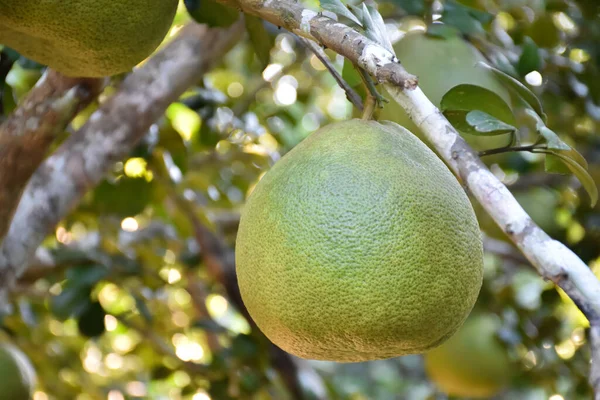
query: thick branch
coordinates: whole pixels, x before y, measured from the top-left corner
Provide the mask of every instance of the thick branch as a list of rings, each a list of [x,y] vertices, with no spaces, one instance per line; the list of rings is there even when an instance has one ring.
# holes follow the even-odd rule
[[[54,71],[48,70],[18,107],[0,127],[0,243],[5,235],[24,188],[32,175],[45,157],[48,149],[58,134],[62,133],[67,125],[80,109],[88,105],[99,93],[103,86],[103,79],[67,78]]]
[[[126,78],[118,92],[101,106],[78,132],[67,139],[57,151],[43,163],[30,180],[15,214],[8,233],[0,250],[0,279],[4,289],[9,288],[32,260],[36,249],[62,218],[77,204],[87,191],[100,182],[114,163],[126,157],[155,121],[163,115],[165,109],[201,77],[242,35],[242,24],[237,24],[227,29],[211,29],[196,24],[185,27],[178,38],[153,57],[142,67]]]
[[[257,16],[298,35],[316,41],[322,45],[335,51],[366,70],[373,75],[381,82],[389,82],[403,88],[414,88],[417,84],[417,78],[407,72],[394,55],[390,52],[353,29],[332,19],[310,10],[304,9],[299,2],[288,0],[218,0],[228,5],[240,8],[243,12]]]

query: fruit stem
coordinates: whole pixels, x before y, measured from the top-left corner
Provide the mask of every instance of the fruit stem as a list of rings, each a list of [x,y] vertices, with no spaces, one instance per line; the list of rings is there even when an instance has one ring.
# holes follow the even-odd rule
[[[362,115],[361,118],[363,120],[370,120],[372,119],[376,103],[376,98],[369,93],[368,92],[365,102]]]
[[[369,96],[375,98],[376,104],[379,108],[383,108],[383,104],[390,102],[378,92],[375,86],[376,85],[369,74],[362,68],[358,68],[362,81],[365,86],[367,90],[367,97],[366,102],[370,101]],[[365,111],[367,107],[365,104]],[[363,111],[363,115],[365,114]]]

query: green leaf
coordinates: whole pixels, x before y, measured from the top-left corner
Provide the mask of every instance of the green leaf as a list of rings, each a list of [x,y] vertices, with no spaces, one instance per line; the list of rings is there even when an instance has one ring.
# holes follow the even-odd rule
[[[369,7],[363,2],[360,12],[360,18],[365,31],[366,36],[383,47],[395,55],[395,52],[390,41],[384,21],[382,17],[376,9]]]
[[[484,68],[486,68],[492,71],[499,77],[502,82],[506,83],[508,87],[534,109],[537,114],[541,117],[543,121],[546,121],[546,115],[544,114],[542,106],[540,101],[535,94],[524,85],[516,79],[509,75],[489,65],[484,62],[480,62],[477,64]]]
[[[465,34],[472,34],[483,33],[484,31],[482,24],[487,24],[494,18],[491,14],[477,10],[473,8],[465,6],[453,0],[448,0],[444,5],[444,11],[442,15],[442,21],[447,24],[455,27]]]
[[[571,148],[559,138],[557,134],[550,129],[545,126],[541,126],[543,127],[539,127],[538,131],[546,140],[548,149],[555,150],[570,150]]]
[[[90,303],[91,287],[87,286],[73,285],[68,285],[62,289],[61,293],[55,296],[50,299],[50,310],[58,319],[63,321],[71,317],[77,317],[83,312]]]
[[[81,334],[88,337],[96,337],[100,336],[104,333],[105,329],[104,318],[105,320],[106,313],[99,302],[92,302],[85,308],[78,321],[78,327]]]
[[[446,117],[456,129],[463,133],[475,135],[491,136],[503,134],[515,131],[515,119],[511,109],[501,97],[489,90],[479,86],[467,84],[463,84],[454,87],[447,92],[441,100],[440,107]],[[470,114],[470,121],[467,119],[470,113],[478,110],[479,113]]]
[[[66,276],[73,285],[82,287],[85,286],[89,286],[91,287],[108,276],[109,271],[106,267],[99,265],[92,266],[80,266],[71,268],[67,271]]]
[[[542,61],[538,47],[532,39],[528,37],[524,37],[524,42],[522,46],[522,52],[517,65],[517,68],[521,76],[525,76],[527,74],[532,71],[537,70],[541,67]]]
[[[514,126],[507,124],[488,114],[484,112],[478,110],[474,110],[469,112],[466,117],[466,121],[470,126],[474,127],[477,132],[490,134],[493,133],[497,134],[513,132],[517,130]]]
[[[424,0],[382,0],[385,2],[391,3],[404,10],[407,14],[412,15],[422,16],[425,11]]]
[[[358,25],[362,27],[363,26],[357,17],[339,0],[320,0],[320,4],[323,10],[326,10],[334,13],[339,16],[342,16],[352,21]]]
[[[212,0],[184,0],[184,3],[190,15],[196,22],[213,27],[228,27],[237,21],[240,16],[240,12],[230,7],[225,6]]]
[[[515,124],[515,119],[511,109],[501,97],[495,93],[487,89],[480,86],[467,84],[463,84],[452,87],[443,97],[440,104],[441,111],[449,110],[458,111],[470,111],[477,110],[482,111],[508,124]]]
[[[530,109],[526,109],[525,113],[531,117],[536,121],[536,130],[545,140],[547,144],[548,149],[555,150],[569,151],[572,148],[569,146],[560,139],[556,133],[547,127],[542,119],[534,111]],[[587,162],[579,155],[580,159],[583,159],[587,169]]]
[[[263,68],[269,64],[270,58],[270,52],[274,45],[274,39],[267,31],[262,20],[262,19],[249,15],[245,15],[245,21],[246,29],[249,35],[250,41],[254,49],[257,56],[261,63]]]
[[[545,153],[546,153],[546,171],[550,172],[561,173],[561,168],[557,166],[557,162],[562,162],[577,178],[579,180],[590,197],[591,206],[594,207],[598,199],[598,190],[593,179],[586,169],[576,161],[573,159],[560,152],[548,150],[535,151]]]

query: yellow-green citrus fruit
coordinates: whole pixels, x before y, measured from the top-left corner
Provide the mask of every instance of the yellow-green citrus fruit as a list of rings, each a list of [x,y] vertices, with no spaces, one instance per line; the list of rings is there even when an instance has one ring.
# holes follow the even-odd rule
[[[497,339],[496,334],[500,323],[494,315],[473,314],[458,332],[442,345],[425,354],[425,368],[429,377],[441,390],[450,395],[472,398],[488,398],[496,394],[506,386],[510,379],[510,362],[505,350]]]
[[[29,400],[33,394],[36,378],[35,370],[26,355],[16,347],[6,343],[0,344],[0,398],[14,400]]]
[[[537,225],[548,234],[552,236],[556,235],[561,229],[555,218],[556,209],[560,202],[560,195],[553,190],[545,187],[535,187],[525,191],[520,191],[513,193],[516,199],[523,208]],[[508,237],[477,202],[474,207],[481,229],[490,237],[501,240],[509,241]]]
[[[112,75],[127,71],[143,60],[155,50],[165,36],[173,20],[178,4],[178,0],[130,0],[126,1],[104,0],[68,0],[56,1],[24,0],[0,0],[0,43],[12,48],[26,57],[49,66],[65,75],[91,77]]]
[[[391,122],[351,120],[329,125],[312,134],[281,159],[259,182],[250,196],[242,214],[236,245],[236,258],[238,281],[244,303],[255,322],[268,338],[284,350],[303,358],[349,362],[387,358],[424,351],[442,343],[460,327],[472,309],[482,283],[482,244],[479,228],[472,208],[463,190],[453,175],[431,150],[405,128]]]
[[[422,32],[409,32],[398,42],[394,46],[396,54],[408,72],[416,75],[419,80],[419,86],[434,105],[439,108],[442,98],[451,88],[463,84],[468,84],[480,86],[497,94],[510,105],[510,97],[508,92],[493,75],[490,71],[475,65],[480,61],[486,61],[475,47],[458,36],[447,38],[441,38],[430,36]],[[400,106],[394,102],[390,102],[379,112],[378,119],[394,121],[405,127],[420,137],[424,136]],[[462,137],[477,150],[489,149],[507,145],[509,140],[508,135],[485,137],[466,134]],[[384,93],[385,97],[390,98],[389,94]]]

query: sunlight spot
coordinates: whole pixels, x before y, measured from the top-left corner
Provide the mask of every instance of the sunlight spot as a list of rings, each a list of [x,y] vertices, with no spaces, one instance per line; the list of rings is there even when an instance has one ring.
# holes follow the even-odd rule
[[[533,71],[529,73],[528,73],[525,77],[526,82],[533,86],[539,86],[542,84],[543,80],[542,75],[537,71]]]
[[[123,219],[121,223],[121,227],[124,231],[129,232],[134,232],[138,230],[139,226],[139,225],[136,219],[132,217],[128,217],[124,219]]]
[[[235,98],[240,97],[244,92],[244,86],[239,82],[233,82],[229,84],[227,88],[227,92],[230,97]]]
[[[224,315],[228,308],[228,302],[224,297],[219,295],[212,294],[208,296],[206,301],[208,310],[210,311],[213,316],[218,317]]]
[[[147,392],[146,387],[144,383],[139,381],[134,381],[127,383],[126,388],[127,393],[132,396],[137,397],[142,397],[146,396]]]
[[[122,393],[118,390],[112,390],[108,393],[107,400],[125,400],[125,399]]]
[[[115,330],[117,328],[118,320],[112,315],[105,315],[104,320],[106,330],[110,332]]]

